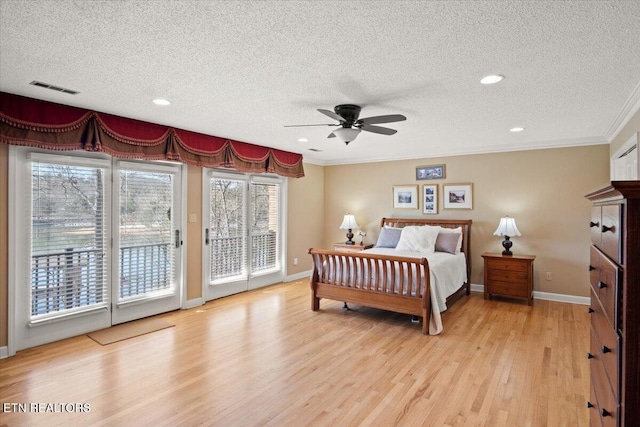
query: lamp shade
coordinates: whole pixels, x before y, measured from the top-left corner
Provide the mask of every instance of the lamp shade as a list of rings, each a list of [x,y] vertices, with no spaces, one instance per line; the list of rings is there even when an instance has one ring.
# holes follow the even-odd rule
[[[347,144],[352,141],[355,140],[361,131],[359,128],[348,128],[342,127],[332,132],[336,137]]]
[[[493,234],[499,236],[522,236],[518,229],[516,225],[515,219],[508,216],[501,218],[500,222],[497,229]]]
[[[356,222],[354,215],[348,214],[346,215],[345,215],[342,223],[340,227],[340,229],[358,229],[359,227],[357,223]]]

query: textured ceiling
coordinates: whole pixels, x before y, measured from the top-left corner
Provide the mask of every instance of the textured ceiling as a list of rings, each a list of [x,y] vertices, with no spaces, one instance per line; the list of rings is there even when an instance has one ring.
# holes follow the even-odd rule
[[[91,109],[300,153],[308,160],[321,165],[484,152],[607,143],[640,105],[640,1],[540,2],[484,1],[444,2],[404,1],[100,1],[0,0],[0,90],[12,93]],[[364,132],[348,146],[328,136],[333,127],[284,128],[291,124],[332,123],[315,108],[329,109],[348,102],[363,106],[361,117],[398,113],[407,116],[407,122],[385,125],[399,130],[393,137]],[[81,92],[76,96],[28,85],[33,79]],[[494,72],[507,76],[503,82],[490,86],[478,84],[481,77]],[[161,108],[150,101],[161,96],[173,103]],[[527,130],[516,134],[508,130],[521,125]]]

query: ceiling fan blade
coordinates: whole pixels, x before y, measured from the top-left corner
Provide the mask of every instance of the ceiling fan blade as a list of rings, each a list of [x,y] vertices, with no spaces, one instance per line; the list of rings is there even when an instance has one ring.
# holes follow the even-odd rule
[[[357,121],[363,124],[371,124],[386,123],[402,121],[406,120],[405,116],[398,114],[392,115],[387,115],[368,117]]]
[[[323,109],[318,109],[316,110],[323,114],[324,114],[329,117],[340,122],[344,121],[344,118],[341,116],[332,111]]]
[[[397,130],[392,129],[378,126],[375,126],[367,124],[363,124],[361,127],[362,130],[375,133],[387,135],[392,135],[398,132],[397,131]]]
[[[302,125],[284,125],[284,127],[300,127],[317,126],[339,126],[339,124],[304,124]]]

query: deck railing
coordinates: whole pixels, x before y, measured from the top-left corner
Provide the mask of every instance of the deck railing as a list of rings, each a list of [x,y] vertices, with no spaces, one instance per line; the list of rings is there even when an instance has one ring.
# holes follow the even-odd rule
[[[31,283],[31,315],[34,316],[79,307],[102,303],[104,299],[104,270],[103,254],[101,250],[75,250],[71,247],[62,252],[32,256]]]
[[[105,302],[105,263],[103,251],[95,249],[81,249],[67,248],[62,252],[37,255],[32,255],[31,286],[31,315],[35,316]],[[171,288],[173,274],[170,243],[122,246],[120,250],[119,287],[119,298],[125,298],[159,290]]]
[[[147,244],[124,246],[120,248],[120,275],[119,298],[125,298],[145,294],[145,293],[169,289],[172,285],[173,267],[170,243],[161,243],[159,244]]]
[[[215,238],[210,239],[211,251],[210,267],[211,265],[210,278],[215,280],[244,274],[245,257],[244,242],[244,236],[238,236],[236,237],[223,237]],[[277,265],[277,241],[275,232],[267,232],[265,233],[255,234],[251,236],[251,268],[253,272],[275,268]]]
[[[32,256],[31,283],[31,315],[34,316],[101,303],[105,301],[105,255],[101,250],[68,248],[60,252]],[[170,243],[161,243],[124,246],[120,248],[119,289],[119,298],[126,298],[154,291],[169,289],[172,285],[173,267]],[[216,279],[243,274],[245,256],[243,246],[243,237],[211,238],[211,278]],[[268,232],[251,236],[251,267],[253,272],[275,268],[277,264],[276,232]]]

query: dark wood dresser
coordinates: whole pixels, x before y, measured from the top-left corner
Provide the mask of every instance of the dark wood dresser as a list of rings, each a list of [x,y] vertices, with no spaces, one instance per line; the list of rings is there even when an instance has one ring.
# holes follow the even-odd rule
[[[591,232],[590,264],[591,304],[589,311],[591,318],[591,345],[587,356],[590,360],[591,390],[587,405],[590,412],[590,425],[599,427],[620,426],[628,427],[640,425],[640,181],[612,181],[610,185],[586,195],[593,204],[590,226]]]

